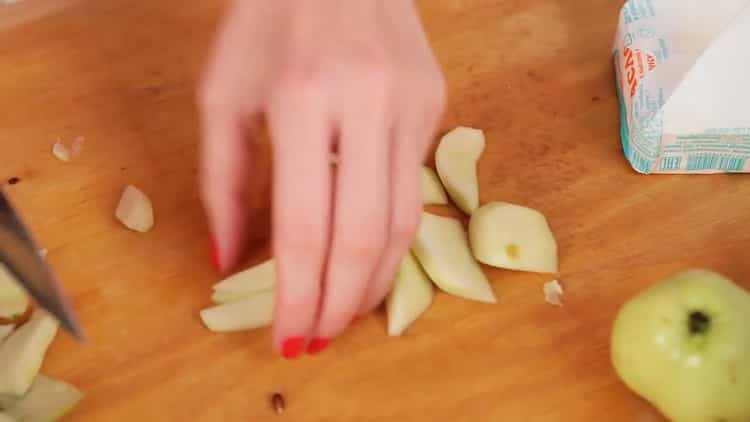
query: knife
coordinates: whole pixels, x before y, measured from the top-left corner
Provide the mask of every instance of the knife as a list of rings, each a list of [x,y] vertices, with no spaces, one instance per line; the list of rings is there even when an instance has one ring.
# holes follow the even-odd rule
[[[72,307],[60,288],[55,275],[43,257],[39,254],[39,250],[29,231],[22,221],[19,215],[14,209],[4,193],[0,189],[0,260],[15,277],[40,306],[54,316],[69,333],[79,340],[83,340],[84,336]]]

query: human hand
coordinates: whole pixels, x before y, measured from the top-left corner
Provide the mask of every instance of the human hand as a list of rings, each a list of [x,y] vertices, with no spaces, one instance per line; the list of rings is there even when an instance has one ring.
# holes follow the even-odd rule
[[[305,349],[314,354],[343,332],[355,316],[373,311],[388,293],[394,273],[414,237],[421,214],[420,168],[445,107],[445,82],[422,28],[416,8],[412,0],[322,0],[313,2],[300,0],[238,0],[233,4],[222,25],[199,95],[202,132],[201,165],[201,191],[214,241],[217,266],[224,272],[239,259],[247,221],[242,199],[252,165],[246,142],[253,132],[249,123],[262,114],[267,120],[273,144],[273,253],[277,267],[277,290],[274,321],[274,346],[287,358],[295,357]],[[339,154],[335,172],[331,162],[332,150]]]

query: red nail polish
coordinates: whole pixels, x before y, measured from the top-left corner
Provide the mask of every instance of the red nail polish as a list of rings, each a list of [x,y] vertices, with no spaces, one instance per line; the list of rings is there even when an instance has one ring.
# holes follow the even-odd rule
[[[294,358],[298,356],[302,350],[304,339],[301,337],[292,337],[286,339],[283,343],[281,352],[283,357],[290,359]]]
[[[212,237],[210,241],[210,248],[211,262],[213,266],[217,271],[221,271],[221,267],[219,258],[218,247],[216,240]]]
[[[326,348],[331,341],[331,339],[327,338],[314,338],[309,344],[307,350],[307,354],[316,354],[320,352]]]

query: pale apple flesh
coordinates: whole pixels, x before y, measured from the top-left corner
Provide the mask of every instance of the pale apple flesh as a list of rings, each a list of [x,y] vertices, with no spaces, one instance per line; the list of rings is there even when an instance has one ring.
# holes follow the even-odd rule
[[[533,209],[513,204],[501,202],[490,202],[480,207],[472,214],[469,225],[469,233],[473,253],[477,260],[487,265],[506,269],[542,273],[556,273],[558,269],[557,243],[544,215]]]
[[[422,165],[421,174],[422,205],[443,205],[448,204],[448,198],[440,180],[435,171],[428,167]]]
[[[226,297],[230,297],[231,292],[237,295],[247,295],[271,289],[275,286],[275,261],[271,259],[247,269],[234,274],[214,285],[213,288],[216,293],[222,292],[226,294]]]
[[[27,293],[16,279],[10,272],[4,264],[0,263],[0,319],[9,320],[13,320],[25,313],[29,303],[29,298]]]
[[[1,342],[11,334],[14,329],[15,326],[12,324],[7,324],[3,325],[0,325],[0,342]]]
[[[495,303],[496,299],[488,280],[477,261],[472,256],[466,235],[462,225],[458,220],[423,212],[422,218],[412,248],[413,253],[432,281],[442,290],[453,295],[472,300],[489,303]]]
[[[470,215],[479,205],[479,194],[477,172],[478,161],[485,148],[485,138],[482,130],[468,127],[457,127],[442,137],[436,150],[435,157],[437,172],[442,183],[451,199],[461,210]]]
[[[402,260],[394,281],[392,289],[386,300],[386,307],[388,319],[388,326],[387,330],[389,336],[399,336],[428,309],[433,300],[434,290],[432,283],[411,253],[407,253]]]
[[[0,346],[0,395],[10,395],[21,396],[26,393],[39,371],[46,352],[57,332],[59,324],[57,320],[42,310],[36,309],[32,315],[30,320],[14,331]]]
[[[129,229],[139,232],[148,232],[154,225],[154,218],[153,207],[150,199],[144,193],[134,186],[128,185],[124,190],[116,209],[115,215],[120,222]]]
[[[5,409],[7,415],[21,422],[47,422],[57,420],[67,413],[80,401],[83,396],[82,392],[68,383],[39,374],[34,380],[28,392],[22,397]]]
[[[2,412],[0,412],[0,422],[18,422],[17,420],[6,413]]]
[[[270,325],[273,319],[273,315],[275,296],[273,289],[259,292],[239,301],[219,305],[204,309],[200,313],[201,318],[208,329],[215,332],[227,332],[256,329]]]
[[[712,271],[696,269],[684,271],[655,284],[627,301],[618,311],[613,327],[611,341],[611,359],[616,372],[629,388],[650,402],[671,420],[689,422],[716,421],[750,421],[750,294],[728,279]]]

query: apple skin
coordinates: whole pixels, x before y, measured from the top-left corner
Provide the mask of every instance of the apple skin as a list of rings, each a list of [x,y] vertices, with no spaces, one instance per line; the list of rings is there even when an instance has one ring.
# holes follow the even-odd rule
[[[690,269],[672,276],[644,290],[625,303],[619,310],[614,322],[611,339],[611,358],[615,371],[629,388],[655,406],[669,419],[678,422],[750,422],[750,294],[728,279],[712,271],[700,269]]]

